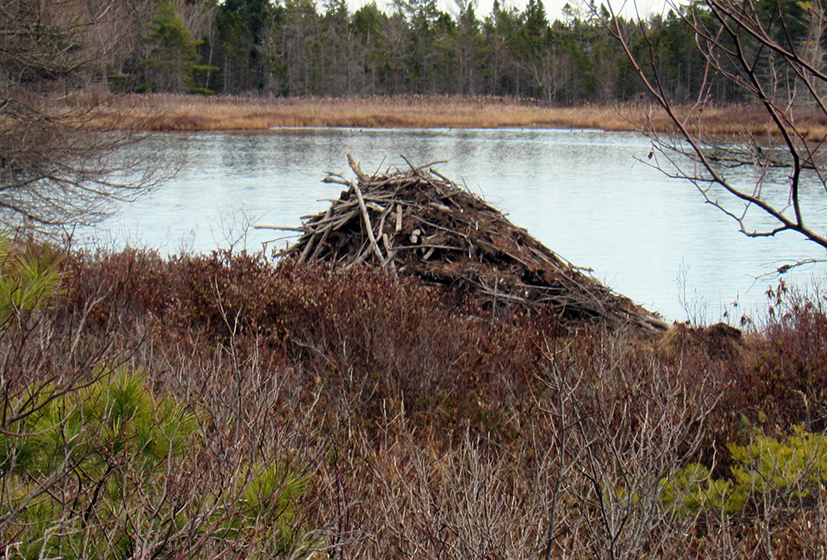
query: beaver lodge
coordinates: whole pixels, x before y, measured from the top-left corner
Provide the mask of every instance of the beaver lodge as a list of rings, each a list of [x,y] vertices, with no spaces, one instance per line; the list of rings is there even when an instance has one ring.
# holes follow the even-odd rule
[[[526,230],[513,225],[504,215],[467,190],[459,187],[427,165],[370,176],[348,155],[349,164],[358,179],[354,181],[330,173],[323,181],[348,187],[323,214],[303,217],[299,241],[279,254],[302,263],[326,263],[335,267],[354,267],[364,263],[383,268],[393,275],[413,275],[428,283],[439,285],[472,297],[481,298],[492,305],[551,306],[565,319],[580,321],[602,321],[615,326],[631,325],[652,331],[666,330],[667,323],[606,286],[592,276],[563,259],[529,235]]]

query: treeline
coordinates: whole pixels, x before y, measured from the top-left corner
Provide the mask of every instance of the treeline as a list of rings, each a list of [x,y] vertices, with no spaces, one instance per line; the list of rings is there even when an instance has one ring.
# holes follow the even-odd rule
[[[110,91],[239,94],[275,96],[359,96],[407,94],[492,95],[531,98],[557,103],[605,102],[635,98],[642,90],[640,81],[620,46],[604,24],[611,16],[603,6],[577,8],[567,5],[560,20],[550,21],[541,0],[530,0],[523,11],[495,3],[491,14],[477,15],[472,1],[458,0],[452,14],[439,10],[435,0],[395,0],[387,12],[370,3],[351,13],[345,0],[324,0],[320,5],[312,0],[225,0],[131,0],[117,5],[123,19],[112,33],[121,48],[111,49],[88,79],[105,82]],[[633,20],[620,22],[635,40],[636,53],[648,57],[649,47],[642,34],[644,29],[649,36],[657,68],[669,96],[687,99],[705,77],[706,62],[696,46],[693,30],[677,15],[671,12],[667,17],[651,16],[642,28]],[[720,100],[733,100],[733,91],[723,86],[717,92]]]

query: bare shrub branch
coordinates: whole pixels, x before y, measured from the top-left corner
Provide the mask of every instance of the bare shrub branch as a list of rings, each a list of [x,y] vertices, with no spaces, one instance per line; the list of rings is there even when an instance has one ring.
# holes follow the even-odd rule
[[[823,118],[827,111],[822,42],[824,11],[821,2],[793,5],[757,1],[710,0],[688,6],[669,4],[696,36],[696,46],[707,62],[706,74],[692,106],[682,106],[669,97],[658,70],[658,53],[652,40],[658,25],[639,19],[634,30],[613,13],[603,24],[615,35],[656,105],[664,109],[675,130],[673,134],[656,133],[651,121],[642,130],[652,139],[654,160],[648,162],[670,176],[692,182],[706,201],[735,221],[742,233],[750,237],[771,237],[785,231],[794,232],[825,249],[827,244],[819,214],[825,193],[825,131],[801,127],[802,116]],[[715,88],[726,82],[733,86],[739,99],[761,104],[764,134],[745,132],[736,138],[724,138],[706,126],[703,113]],[[744,169],[752,169],[753,180],[744,179]],[[634,42],[643,42],[643,54],[638,54]],[[733,115],[733,120],[755,117]]]
[[[12,0],[0,6],[0,133],[0,219],[7,224],[24,224],[50,227],[93,222],[105,216],[114,203],[132,200],[161,183],[172,174],[176,165],[150,150],[123,150],[143,140],[145,135],[125,130],[141,130],[153,116],[131,119],[129,105],[139,103],[135,100],[120,99],[116,112],[109,94],[94,91],[84,95],[73,93],[78,86],[86,86],[90,76],[98,75],[98,81],[106,81],[106,63],[125,38],[122,34],[126,31],[132,2],[122,3],[105,0],[82,2],[66,0]]]

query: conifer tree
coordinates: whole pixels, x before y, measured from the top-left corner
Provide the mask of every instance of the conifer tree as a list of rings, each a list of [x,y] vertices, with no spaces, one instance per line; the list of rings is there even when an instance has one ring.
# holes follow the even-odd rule
[[[150,58],[143,60],[150,82],[147,86],[154,91],[177,93],[187,93],[195,90],[195,71],[200,68],[195,62],[197,54],[196,48],[199,42],[192,39],[182,19],[166,1],[160,6],[158,15],[155,19],[145,40],[152,46]]]

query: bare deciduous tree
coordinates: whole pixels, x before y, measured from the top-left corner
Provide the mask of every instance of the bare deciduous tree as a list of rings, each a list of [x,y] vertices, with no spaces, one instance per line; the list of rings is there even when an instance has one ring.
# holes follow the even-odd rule
[[[154,153],[132,151],[130,156],[122,149],[141,140],[144,135],[124,129],[139,130],[146,123],[125,121],[129,102],[121,99],[117,108],[105,91],[105,70],[101,71],[101,61],[106,61],[118,44],[116,40],[101,40],[105,36],[112,36],[118,25],[112,14],[123,12],[115,0],[11,0],[0,5],[0,168],[0,219],[8,225],[23,221],[46,226],[91,222],[103,216],[113,201],[130,200],[158,184],[168,173]],[[80,95],[77,88],[89,85],[89,77],[97,72],[104,91]]]
[[[771,237],[788,230],[826,249],[827,237],[820,213],[827,192],[824,133],[813,126],[827,116],[824,57],[822,39],[825,24],[823,3],[818,0],[806,4],[783,0],[707,0],[686,6],[668,1],[666,6],[672,8],[694,32],[697,48],[706,60],[704,79],[690,106],[682,106],[670,98],[657,65],[658,53],[653,38],[658,29],[639,16],[636,26],[627,26],[622,17],[615,16],[618,6],[604,22],[619,41],[650,94],[674,127],[673,135],[656,132],[650,121],[644,131],[652,138],[651,163],[669,175],[691,181],[708,202],[736,221],[741,232],[750,237]],[[760,107],[760,111],[735,114],[731,117],[742,129],[741,137],[722,140],[705,123],[703,111],[722,84],[734,91],[737,99]],[[783,273],[801,262],[779,268]],[[753,178],[745,181],[749,169]]]

